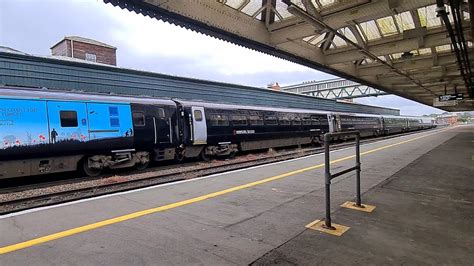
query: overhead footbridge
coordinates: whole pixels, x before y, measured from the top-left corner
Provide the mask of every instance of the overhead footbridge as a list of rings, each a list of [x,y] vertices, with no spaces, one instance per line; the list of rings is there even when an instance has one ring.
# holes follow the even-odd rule
[[[471,17],[474,13],[473,2],[465,0],[399,0],[238,0],[178,0],[174,1],[156,0],[104,0],[104,2],[138,13],[175,24],[195,31],[285,59],[384,91],[391,94],[395,94],[430,106],[435,105],[447,111],[474,110],[474,87],[472,71],[473,57],[472,38],[474,27]],[[443,95],[456,95],[455,99],[442,103]]]

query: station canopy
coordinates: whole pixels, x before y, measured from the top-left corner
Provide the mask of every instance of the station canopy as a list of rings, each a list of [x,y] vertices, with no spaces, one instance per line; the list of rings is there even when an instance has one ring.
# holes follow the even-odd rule
[[[473,13],[473,4],[465,0],[377,0],[215,0],[176,0],[172,1],[158,0],[103,0],[116,6],[159,19],[221,39],[298,63],[422,103],[450,111],[474,110],[474,86],[471,66],[474,53],[472,36],[474,29],[474,24],[470,18]],[[439,95],[462,93],[465,99],[447,103],[439,102]]]

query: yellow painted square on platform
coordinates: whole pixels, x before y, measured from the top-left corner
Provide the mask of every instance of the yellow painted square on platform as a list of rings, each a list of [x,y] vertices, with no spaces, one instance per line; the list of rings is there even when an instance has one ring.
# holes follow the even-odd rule
[[[342,207],[352,209],[365,212],[369,212],[369,213],[373,211],[376,207],[372,205],[362,204],[363,208],[357,206],[355,202],[347,201],[340,206]]]
[[[333,235],[338,236],[340,236],[350,229],[350,227],[338,224],[332,223],[331,223],[334,228],[335,226],[335,230],[328,229],[323,227],[324,223],[325,223],[324,220],[316,220],[311,223],[305,226],[306,228],[319,231]]]

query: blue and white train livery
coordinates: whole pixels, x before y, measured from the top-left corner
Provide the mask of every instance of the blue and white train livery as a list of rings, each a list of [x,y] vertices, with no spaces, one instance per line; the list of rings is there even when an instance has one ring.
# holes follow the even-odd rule
[[[100,174],[103,169],[128,167],[145,168],[149,162],[175,159],[179,161],[184,158],[199,157],[206,160],[213,156],[231,156],[240,151],[244,151],[316,143],[320,142],[324,133],[351,130],[359,130],[362,136],[376,136],[434,127],[433,121],[428,118],[339,113],[330,113],[324,111],[237,105],[139,97],[114,96],[97,94],[75,93],[36,89],[0,87],[0,179],[49,173],[82,170],[86,175],[93,176]]]

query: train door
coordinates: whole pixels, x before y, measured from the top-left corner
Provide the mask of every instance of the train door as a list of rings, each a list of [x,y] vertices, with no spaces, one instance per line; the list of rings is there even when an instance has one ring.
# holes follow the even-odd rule
[[[129,104],[109,103],[87,103],[87,107],[89,126],[89,134],[90,140],[109,139],[114,139],[126,137],[132,138],[134,134],[132,124],[131,109]]]
[[[204,107],[198,107],[194,106],[190,108],[192,112],[193,138],[193,144],[206,144],[207,142],[207,128],[205,116]]]
[[[340,115],[338,114],[329,114],[328,117],[329,122],[329,126],[330,132],[340,132],[341,130],[341,126]]]
[[[170,143],[172,142],[171,129],[172,122],[171,120],[171,116],[167,118],[164,108],[155,108],[154,111],[153,117],[151,118],[154,126],[154,144],[159,144]]]
[[[62,142],[67,143],[82,142],[90,140],[89,139],[87,113],[86,103],[70,102],[48,101],[47,106],[49,121],[49,129],[50,143],[57,143]]]

